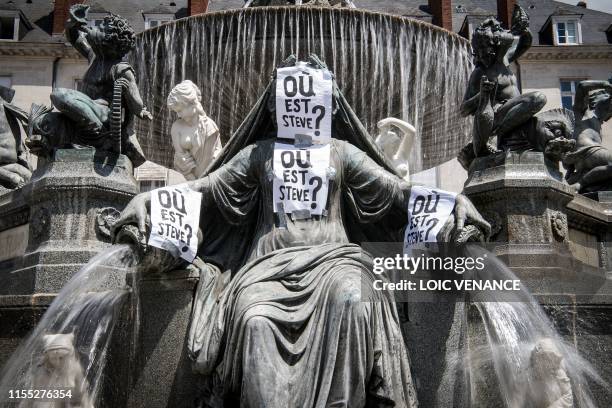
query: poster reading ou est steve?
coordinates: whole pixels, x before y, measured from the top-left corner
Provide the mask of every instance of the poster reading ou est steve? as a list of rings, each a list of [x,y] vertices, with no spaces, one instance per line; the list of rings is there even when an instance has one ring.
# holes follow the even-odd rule
[[[277,69],[276,94],[276,116],[278,131],[278,139],[307,140],[314,144],[322,144],[329,143],[331,139],[332,92],[333,86],[331,73],[325,69],[316,69],[308,66],[303,62],[299,62],[296,66]]]
[[[161,188],[151,191],[151,231],[148,243],[151,246],[163,249],[172,253],[176,258],[181,257],[189,262],[193,261],[197,253],[198,241],[197,236],[199,224],[202,194],[192,190],[185,184]]]
[[[307,148],[299,148],[292,145],[275,142],[273,168],[274,172],[273,189],[273,197],[274,213],[279,212],[281,208],[288,214],[297,211],[304,212],[314,215],[323,215],[327,200],[329,183],[327,173],[330,166],[330,145],[313,145]]]
[[[416,244],[424,242],[437,242],[437,234],[442,228],[454,209],[455,204],[456,194],[439,189],[420,186],[412,186],[408,207],[408,224],[406,228],[404,240],[404,254],[410,254],[412,247]]]

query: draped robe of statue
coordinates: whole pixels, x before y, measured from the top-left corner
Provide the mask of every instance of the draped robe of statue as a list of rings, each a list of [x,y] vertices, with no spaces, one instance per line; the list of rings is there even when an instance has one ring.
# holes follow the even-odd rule
[[[194,303],[188,346],[197,371],[206,377],[204,406],[279,407],[415,407],[416,401],[407,354],[394,301],[390,295],[372,290],[371,280],[381,278],[372,274],[372,258],[360,248],[359,241],[399,240],[405,223],[409,186],[395,174],[375,147],[341,94],[336,90],[330,165],[335,169],[335,177],[330,181],[326,216],[315,216],[306,220],[293,220],[290,215],[280,216],[273,212],[272,193],[272,164],[275,138],[265,137],[271,135],[270,91],[275,88],[273,82],[204,178],[199,180],[203,198],[201,227],[205,238],[199,252],[201,276]]]

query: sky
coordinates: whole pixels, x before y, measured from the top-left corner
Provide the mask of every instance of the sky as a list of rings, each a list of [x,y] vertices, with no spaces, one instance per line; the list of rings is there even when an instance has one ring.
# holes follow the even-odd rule
[[[612,0],[587,0],[587,7],[591,9],[603,11],[607,12],[612,13]],[[556,0],[561,2],[570,4],[575,5],[578,3],[578,0]]]

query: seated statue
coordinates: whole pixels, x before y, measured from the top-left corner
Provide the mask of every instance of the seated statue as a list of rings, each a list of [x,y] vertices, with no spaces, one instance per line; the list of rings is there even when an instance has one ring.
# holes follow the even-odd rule
[[[126,154],[136,167],[145,161],[144,155],[134,133],[133,126],[134,117],[151,120],[152,116],[145,107],[139,92],[133,68],[124,60],[124,56],[135,47],[135,35],[133,30],[125,19],[113,14],[104,17],[104,23],[98,28],[92,28],[87,25],[87,5],[77,4],[70,8],[70,16],[66,24],[66,38],[89,62],[89,67],[83,78],[81,90],[57,88],[52,91],[51,98],[52,104],[60,112],[55,112],[49,108],[34,105],[29,120],[29,145],[32,151],[40,155],[50,154],[54,148],[66,148],[87,146],[102,150]]]
[[[0,186],[9,189],[14,189],[21,186],[29,181],[32,173],[31,168],[25,157],[26,150],[22,142],[20,126],[18,120],[18,109],[9,104],[11,103],[14,93],[12,89],[0,86]]]
[[[384,153],[386,157],[392,164],[398,175],[405,180],[409,182],[409,158],[414,144],[416,133],[416,129],[410,124],[404,121],[394,118],[387,118],[378,122],[377,126],[379,133],[376,139],[376,143]],[[393,129],[397,129],[402,133],[398,135]]]
[[[612,152],[602,145],[602,124],[612,118],[612,84],[607,81],[600,81],[590,80],[580,82],[577,87],[573,109],[575,117],[575,133],[576,146],[575,150],[564,157],[563,164],[567,170],[566,177],[567,182],[576,186],[580,193],[585,193],[612,190]]]
[[[276,138],[275,93],[276,85],[272,82],[204,177],[187,183],[190,188],[202,194],[201,225],[203,239],[198,252],[201,276],[194,300],[188,346],[196,370],[204,376],[204,406],[280,407],[353,407],[376,406],[417,407],[406,349],[393,296],[373,289],[372,257],[358,245],[364,241],[403,241],[402,230],[406,224],[410,185],[393,173],[393,168],[379,151],[336,86],[334,85],[330,171],[330,178],[325,214],[301,218],[273,210],[273,175],[271,166]],[[151,192],[137,195],[123,211],[113,227],[115,237],[127,225],[136,224],[143,235],[148,233]],[[457,230],[462,230],[467,223],[478,224],[487,234],[490,227],[464,195],[458,195],[455,209]],[[312,56],[310,63],[319,68],[321,63]]]
[[[490,137],[497,136],[498,148],[504,150],[513,150],[529,145],[523,133],[515,132],[546,105],[546,97],[540,92],[520,93],[517,79],[511,69],[510,64],[518,59],[530,48],[532,41],[528,16],[520,6],[516,5],[511,30],[504,30],[496,19],[488,19],[475,29],[472,39],[475,67],[470,77],[467,90],[461,108],[461,113],[465,116],[474,115],[474,125],[472,145],[475,157],[487,156],[492,152],[488,144]]]
[[[218,127],[212,119],[207,116],[201,104],[201,93],[197,86],[190,80],[185,80],[172,89],[167,99],[167,105],[170,110],[176,113],[179,119],[174,122],[171,128],[172,143],[174,148],[174,167],[188,180],[194,180],[200,177],[221,151],[222,146]]]

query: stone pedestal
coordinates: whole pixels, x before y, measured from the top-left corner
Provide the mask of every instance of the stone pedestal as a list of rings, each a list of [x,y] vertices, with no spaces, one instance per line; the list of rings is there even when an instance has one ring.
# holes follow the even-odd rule
[[[548,161],[541,152],[505,152],[494,156],[476,159],[470,169],[470,173],[465,185],[464,192],[492,225],[491,241],[496,242],[495,251],[533,291],[558,292],[557,283],[563,284],[561,277],[564,271],[572,270],[574,264],[569,245],[568,211],[567,206],[573,199],[575,194],[570,186],[562,182],[562,177],[558,165]]]
[[[563,181],[558,165],[548,161],[538,152],[508,152],[485,158],[476,159],[471,167],[464,191],[493,226],[492,246],[497,255],[512,269],[545,309],[566,341],[574,345],[585,359],[592,363],[605,381],[611,381],[612,371],[605,363],[607,354],[612,348],[612,334],[609,315],[612,309],[612,204],[612,192],[603,192],[587,195],[579,195]],[[473,347],[483,346],[478,342],[483,335],[479,317],[472,309],[469,314],[469,344]],[[610,394],[600,386],[593,383],[591,388],[598,406],[610,406]],[[496,386],[485,377],[475,390],[478,395],[485,395]],[[496,401],[498,397],[494,396],[483,400]],[[496,406],[492,403],[484,406]]]
[[[114,336],[109,352],[108,380],[104,387],[103,407],[113,407],[182,408],[195,407],[199,382],[192,370],[192,365],[187,353],[187,341],[193,297],[198,278],[197,272],[186,270],[178,270],[167,273],[140,276],[136,275],[128,276],[128,283],[133,288],[130,312],[123,315]]]
[[[137,183],[133,176],[132,165],[128,157],[98,153],[93,149],[68,149],[56,151],[53,159],[39,165],[32,178],[31,183],[25,186],[20,193],[29,209],[29,231],[26,252],[22,259],[12,261],[9,271],[0,271],[4,275],[3,284],[0,288],[0,294],[12,294],[57,293],[72,275],[94,256],[109,245],[108,237],[100,236],[96,228],[101,210],[109,206],[121,210],[138,191]]]

